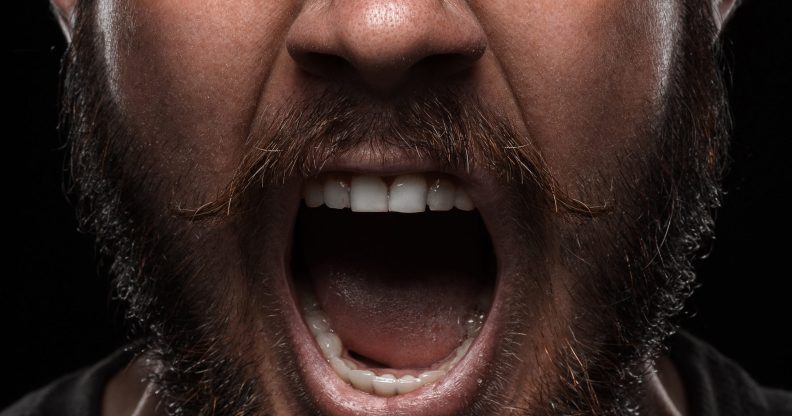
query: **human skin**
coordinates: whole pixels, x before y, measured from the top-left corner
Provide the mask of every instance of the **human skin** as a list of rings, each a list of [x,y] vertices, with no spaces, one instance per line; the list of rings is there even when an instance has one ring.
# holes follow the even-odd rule
[[[463,87],[533,138],[561,189],[575,188],[577,181],[615,168],[612,155],[640,151],[647,143],[637,143],[632,139],[660,105],[668,89],[670,60],[677,45],[680,22],[678,2],[649,0],[436,2],[428,1],[271,1],[103,0],[98,2],[97,24],[102,30],[103,58],[107,66],[113,98],[135,132],[135,148],[149,156],[144,169],[153,172],[171,192],[147,196],[153,211],[168,212],[174,199],[195,206],[220,191],[232,177],[254,119],[262,113],[285,106],[286,100],[309,98],[331,85],[344,85],[385,101],[406,86],[433,82],[466,70]],[[106,402],[107,414],[115,414],[116,398],[135,391],[145,400],[153,400],[136,381],[147,370],[140,364],[137,372],[122,373],[109,387]],[[295,398],[289,396],[285,381],[267,377],[262,383],[273,397],[273,407],[285,413]],[[660,365],[661,375],[648,384],[661,391],[678,383],[671,365]],[[340,72],[317,56],[337,56],[349,64]],[[683,403],[660,404],[667,395],[649,395],[657,408],[668,405],[682,411]],[[712,5],[724,19],[731,11],[732,2],[717,2]],[[55,0],[61,16],[69,16],[75,3]],[[532,390],[529,376],[511,386],[514,392]],[[264,344],[256,346],[260,354],[273,360],[276,353]],[[426,57],[443,56],[427,75]],[[575,279],[560,272],[554,278],[561,282]],[[572,300],[558,299],[561,311]]]
[[[322,87],[304,72],[318,71],[298,56],[311,52],[341,56],[355,66],[361,87],[387,88],[376,83],[398,83],[415,63],[433,54],[456,53],[475,61],[475,73],[469,81],[471,90],[524,128],[529,123],[547,161],[563,183],[586,173],[587,166],[602,166],[608,147],[623,148],[630,129],[665,90],[668,60],[675,43],[674,34],[678,26],[675,1],[578,2],[574,1],[504,2],[438,5],[430,2],[345,2],[328,6],[321,2],[233,2],[147,1],[124,2],[100,1],[99,25],[106,29],[107,59],[121,105],[130,118],[151,129],[147,143],[161,169],[183,172],[190,170],[204,186],[220,188],[228,179],[215,173],[232,171],[243,134],[258,108],[279,107],[284,97],[295,98]],[[64,8],[74,7],[70,2],[54,2]],[[177,153],[168,151],[174,148],[187,150]]]

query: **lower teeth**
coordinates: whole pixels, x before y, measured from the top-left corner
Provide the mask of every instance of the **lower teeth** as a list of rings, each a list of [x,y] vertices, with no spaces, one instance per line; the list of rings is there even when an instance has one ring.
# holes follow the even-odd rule
[[[386,397],[408,393],[438,380],[462,359],[469,349],[484,320],[484,314],[479,313],[475,314],[465,321],[468,334],[468,338],[445,358],[431,369],[416,375],[404,375],[398,378],[394,375],[386,372],[379,374],[375,373],[373,369],[360,369],[356,363],[343,356],[344,350],[341,340],[334,332],[327,317],[313,297],[307,296],[302,300],[303,315],[306,325],[314,337],[324,357],[340,378],[357,389],[369,393]]]

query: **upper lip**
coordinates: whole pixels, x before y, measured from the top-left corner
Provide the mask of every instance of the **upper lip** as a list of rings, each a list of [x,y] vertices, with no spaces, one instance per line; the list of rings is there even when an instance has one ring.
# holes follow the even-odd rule
[[[458,414],[477,394],[490,369],[489,363],[495,358],[496,342],[503,328],[505,302],[499,302],[508,290],[503,288],[509,284],[502,281],[504,267],[508,268],[507,256],[501,254],[505,248],[497,237],[506,224],[497,216],[503,193],[497,191],[498,183],[489,173],[474,166],[463,170],[452,170],[439,161],[405,157],[403,152],[382,153],[369,150],[345,153],[325,163],[318,172],[349,172],[385,176],[421,172],[440,172],[453,176],[466,187],[492,237],[498,270],[492,304],[485,323],[466,356],[439,381],[407,394],[385,398],[368,394],[353,388],[340,379],[325,361],[303,322],[289,274],[290,249],[293,237],[288,230],[283,256],[282,276],[274,282],[288,326],[288,341],[301,362],[299,366],[301,379],[314,401],[325,414],[338,415],[404,414],[417,415]],[[300,202],[301,179],[297,179],[290,193],[291,218],[284,219],[283,225],[293,227]]]
[[[485,210],[492,199],[494,189],[499,186],[497,181],[490,172],[477,165],[472,161],[467,166],[451,166],[443,161],[424,158],[419,154],[399,149],[371,149],[363,147],[348,152],[324,162],[315,174],[326,172],[346,172],[385,176],[390,176],[408,173],[435,172],[444,173],[455,177],[465,186],[476,204],[477,208]],[[486,214],[482,210],[482,215]]]

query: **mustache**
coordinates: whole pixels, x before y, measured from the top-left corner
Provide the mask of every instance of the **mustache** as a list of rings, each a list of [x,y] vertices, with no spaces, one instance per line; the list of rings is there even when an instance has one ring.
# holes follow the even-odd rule
[[[242,156],[230,182],[210,201],[194,209],[176,208],[176,214],[194,221],[199,221],[233,215],[257,186],[283,184],[293,176],[310,177],[316,175],[329,160],[365,146],[375,155],[396,151],[416,158],[436,161],[449,171],[470,170],[475,166],[489,169],[501,181],[529,186],[542,201],[552,208],[553,212],[592,217],[607,211],[607,207],[590,205],[572,197],[560,189],[536,144],[504,117],[490,111],[475,97],[447,89],[430,91],[385,103],[354,96],[339,90],[326,91],[316,98],[295,103],[270,115],[258,115],[245,142],[248,148]]]

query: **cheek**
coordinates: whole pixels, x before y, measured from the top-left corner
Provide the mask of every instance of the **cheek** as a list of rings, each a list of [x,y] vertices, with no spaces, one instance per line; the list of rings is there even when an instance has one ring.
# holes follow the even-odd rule
[[[515,1],[494,2],[488,17],[490,42],[499,60],[528,128],[542,149],[548,162],[561,180],[567,182],[613,163],[613,157],[639,144],[634,139],[638,130],[651,120],[660,108],[665,88],[670,52],[674,42],[670,37],[676,22],[676,13],[670,1],[652,0],[542,0],[525,2]]]
[[[136,141],[134,148],[146,153],[146,158],[167,182],[189,174],[198,189],[214,183],[218,186],[225,183],[240,145],[246,136],[271,64],[279,50],[291,2],[250,0],[219,1],[193,0],[129,0],[124,6],[106,7],[107,11],[114,11],[112,31],[105,31],[106,44],[114,44],[113,48],[105,48],[118,102]],[[99,28],[106,18],[100,6]]]

